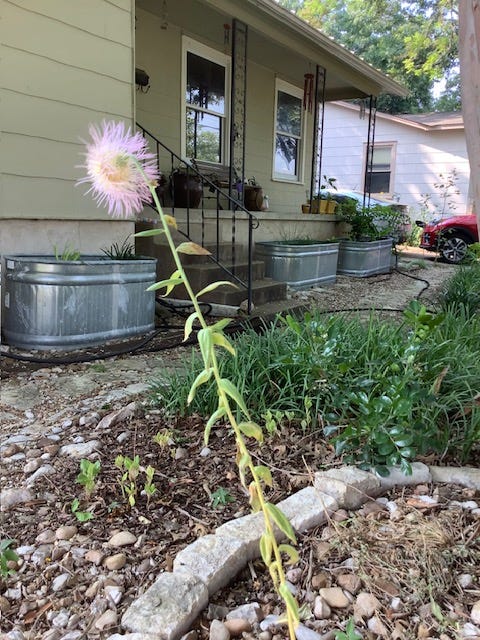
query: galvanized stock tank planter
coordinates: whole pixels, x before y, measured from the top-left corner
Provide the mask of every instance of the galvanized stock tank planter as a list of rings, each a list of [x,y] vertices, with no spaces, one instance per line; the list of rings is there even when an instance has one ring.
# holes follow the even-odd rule
[[[347,275],[355,277],[365,277],[391,272],[391,259],[393,242],[393,238],[384,238],[384,239],[368,241],[346,240],[341,240],[340,245],[337,272],[342,275]]]
[[[100,345],[109,340],[118,339],[144,333],[154,328],[155,308],[155,293],[145,291],[156,279],[156,259],[117,260],[98,256],[88,256],[72,261],[61,261],[52,256],[23,256],[5,256],[5,291],[3,301],[3,331],[5,340],[9,345],[22,348],[45,349],[54,348],[64,350]]]
[[[332,284],[336,281],[336,275],[339,246],[339,242],[332,242],[293,240],[284,241],[256,242],[255,247],[256,257],[265,262],[265,275],[275,280],[285,283],[295,289],[305,289],[311,287]]]

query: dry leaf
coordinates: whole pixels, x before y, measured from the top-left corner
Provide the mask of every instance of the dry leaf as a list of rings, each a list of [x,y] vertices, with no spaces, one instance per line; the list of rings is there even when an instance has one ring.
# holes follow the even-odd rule
[[[29,611],[24,618],[24,624],[31,624],[40,616],[53,606],[53,602],[48,602],[38,609]]]
[[[176,247],[177,252],[180,253],[190,255],[211,255],[211,252],[206,249],[206,248],[199,245],[193,242],[184,242]]]

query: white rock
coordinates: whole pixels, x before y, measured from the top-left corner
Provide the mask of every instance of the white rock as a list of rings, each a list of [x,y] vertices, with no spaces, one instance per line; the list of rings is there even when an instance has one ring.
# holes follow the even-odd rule
[[[365,592],[361,592],[357,597],[354,606],[354,615],[356,620],[372,617],[377,609],[379,609],[381,605],[378,599],[373,595],[369,593]]]
[[[414,462],[412,465],[412,472],[410,475],[406,475],[399,467],[389,467],[389,475],[384,477],[382,476],[378,476],[382,490],[382,492],[389,490],[396,486],[407,486],[427,483],[431,482],[432,478],[429,469],[425,464],[418,462]]]
[[[1,491],[0,496],[0,510],[5,511],[13,507],[18,504],[29,502],[34,499],[33,494],[27,488],[22,487],[18,488],[12,488]]]
[[[87,457],[100,448],[100,442],[97,440],[92,440],[87,442],[83,442],[76,444],[64,445],[60,448],[59,455],[67,455],[76,458],[82,458]]]
[[[374,616],[368,620],[367,625],[369,630],[373,633],[378,636],[384,637],[388,637],[389,633],[387,629],[379,617]]]
[[[399,597],[393,597],[390,603],[390,607],[393,612],[397,613],[403,610],[404,606],[403,602],[402,601]]]
[[[58,592],[67,587],[71,580],[71,573],[63,573],[56,577],[55,578],[52,583],[51,588],[53,592]]]
[[[458,582],[461,587],[465,589],[471,587],[473,584],[473,576],[470,574],[460,574],[458,578]]]
[[[326,587],[319,590],[320,595],[330,607],[335,608],[345,608],[349,606],[350,602],[340,587]]]
[[[55,473],[55,470],[53,466],[49,464],[44,464],[35,471],[26,481],[27,486],[29,487],[33,486],[38,479]]]
[[[45,529],[38,534],[35,540],[38,544],[47,544],[55,542],[56,538],[55,533],[52,529]]]
[[[304,624],[300,623],[295,629],[295,635],[297,640],[321,640],[322,636],[315,631],[305,626]]]
[[[228,629],[221,621],[217,620],[213,620],[210,625],[210,629],[209,640],[230,640],[230,633]]]
[[[480,638],[480,628],[470,623],[466,623],[461,630],[461,633],[462,637],[467,638],[474,638],[476,639]]]
[[[129,631],[148,634],[153,628],[157,634],[161,629],[161,640],[174,640],[190,629],[192,624],[199,614],[208,605],[208,591],[205,585],[188,573],[182,572],[162,573],[154,584],[129,607],[122,617],[122,626]]]
[[[357,508],[371,497],[380,494],[380,483],[374,474],[358,469],[352,466],[343,466],[345,467],[335,468],[325,471],[315,473],[314,485],[316,489],[325,493],[337,500],[339,506],[349,509]]]
[[[440,483],[457,484],[469,488],[480,490],[480,469],[471,467],[430,467],[431,475],[434,482]]]
[[[263,612],[260,606],[257,602],[252,602],[238,607],[230,611],[226,616],[227,620],[228,619],[240,618],[248,621],[252,626],[263,619]]]
[[[129,531],[122,531],[115,534],[110,538],[108,542],[107,541],[108,546],[115,547],[120,547],[124,546],[133,545],[137,541],[137,537]]]
[[[265,617],[260,623],[260,627],[262,631],[266,631],[272,628],[282,625],[282,617],[278,615],[270,614]]]
[[[470,616],[473,623],[477,625],[480,625],[480,600],[479,600],[474,603],[474,604],[471,610]]]
[[[338,509],[338,503],[334,498],[313,487],[306,487],[277,504],[277,507],[283,512],[290,522],[295,531],[302,532],[324,523],[327,521],[328,515]],[[276,536],[282,538],[284,534]]]
[[[259,557],[259,542],[264,530],[264,521],[261,512],[244,516],[230,521],[222,525],[216,529],[216,535],[235,538],[240,540],[244,543],[245,563]]]
[[[109,609],[100,615],[98,619],[94,623],[95,628],[101,631],[109,627],[115,626],[117,623],[117,613],[114,611]]]
[[[78,530],[76,526],[72,525],[66,525],[58,528],[55,532],[55,536],[57,540],[69,540],[77,534]]]
[[[234,538],[208,534],[201,537],[178,553],[173,564],[174,571],[181,570],[187,571],[202,581],[207,587],[210,595],[229,583],[232,578],[246,565],[245,546],[242,541]]]
[[[106,568],[112,571],[114,570],[118,570],[124,567],[126,563],[127,559],[125,553],[119,553],[105,559],[104,564]]]
[[[105,594],[108,600],[115,605],[117,605],[121,602],[123,595],[123,590],[120,586],[116,585],[105,585]]]
[[[42,463],[40,459],[36,457],[36,459],[29,460],[25,465],[23,469],[24,474],[30,474],[34,472],[40,467]]]
[[[331,614],[331,609],[322,596],[316,596],[314,604],[314,610],[313,612],[316,619],[326,619],[330,618]]]

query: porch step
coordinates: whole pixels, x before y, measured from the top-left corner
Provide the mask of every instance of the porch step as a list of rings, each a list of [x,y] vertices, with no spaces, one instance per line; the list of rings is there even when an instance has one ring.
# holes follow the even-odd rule
[[[218,265],[210,261],[209,263],[193,264],[184,265],[185,271],[194,291],[199,291],[209,284],[221,280],[236,281],[233,277]],[[235,265],[235,269],[231,264],[224,265],[228,270],[235,274],[235,276],[244,282],[248,280],[248,262],[243,262]],[[260,280],[265,278],[265,266],[263,261],[255,259],[252,263],[252,280]]]
[[[282,301],[286,299],[286,295],[287,287],[285,283],[276,282],[268,277],[263,279],[254,281],[252,285],[252,300],[254,305],[257,306],[276,301]],[[202,298],[203,301],[226,305],[239,307],[247,298],[247,293],[245,289],[241,288],[234,288],[226,285],[222,285]]]

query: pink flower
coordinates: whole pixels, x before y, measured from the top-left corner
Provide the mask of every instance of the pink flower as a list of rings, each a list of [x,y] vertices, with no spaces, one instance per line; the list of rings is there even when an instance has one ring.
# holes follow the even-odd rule
[[[126,128],[123,122],[109,122],[103,121],[101,127],[92,124],[89,128],[92,142],[86,142],[86,163],[80,167],[87,169],[87,176],[79,180],[77,184],[92,183],[87,193],[92,192],[97,205],[107,205],[108,213],[114,217],[129,217],[143,209],[143,203],[151,202],[152,198],[149,185],[155,186],[159,175],[156,155],[148,151],[147,142],[141,133],[132,133],[130,128]],[[145,175],[139,170],[139,164]]]

